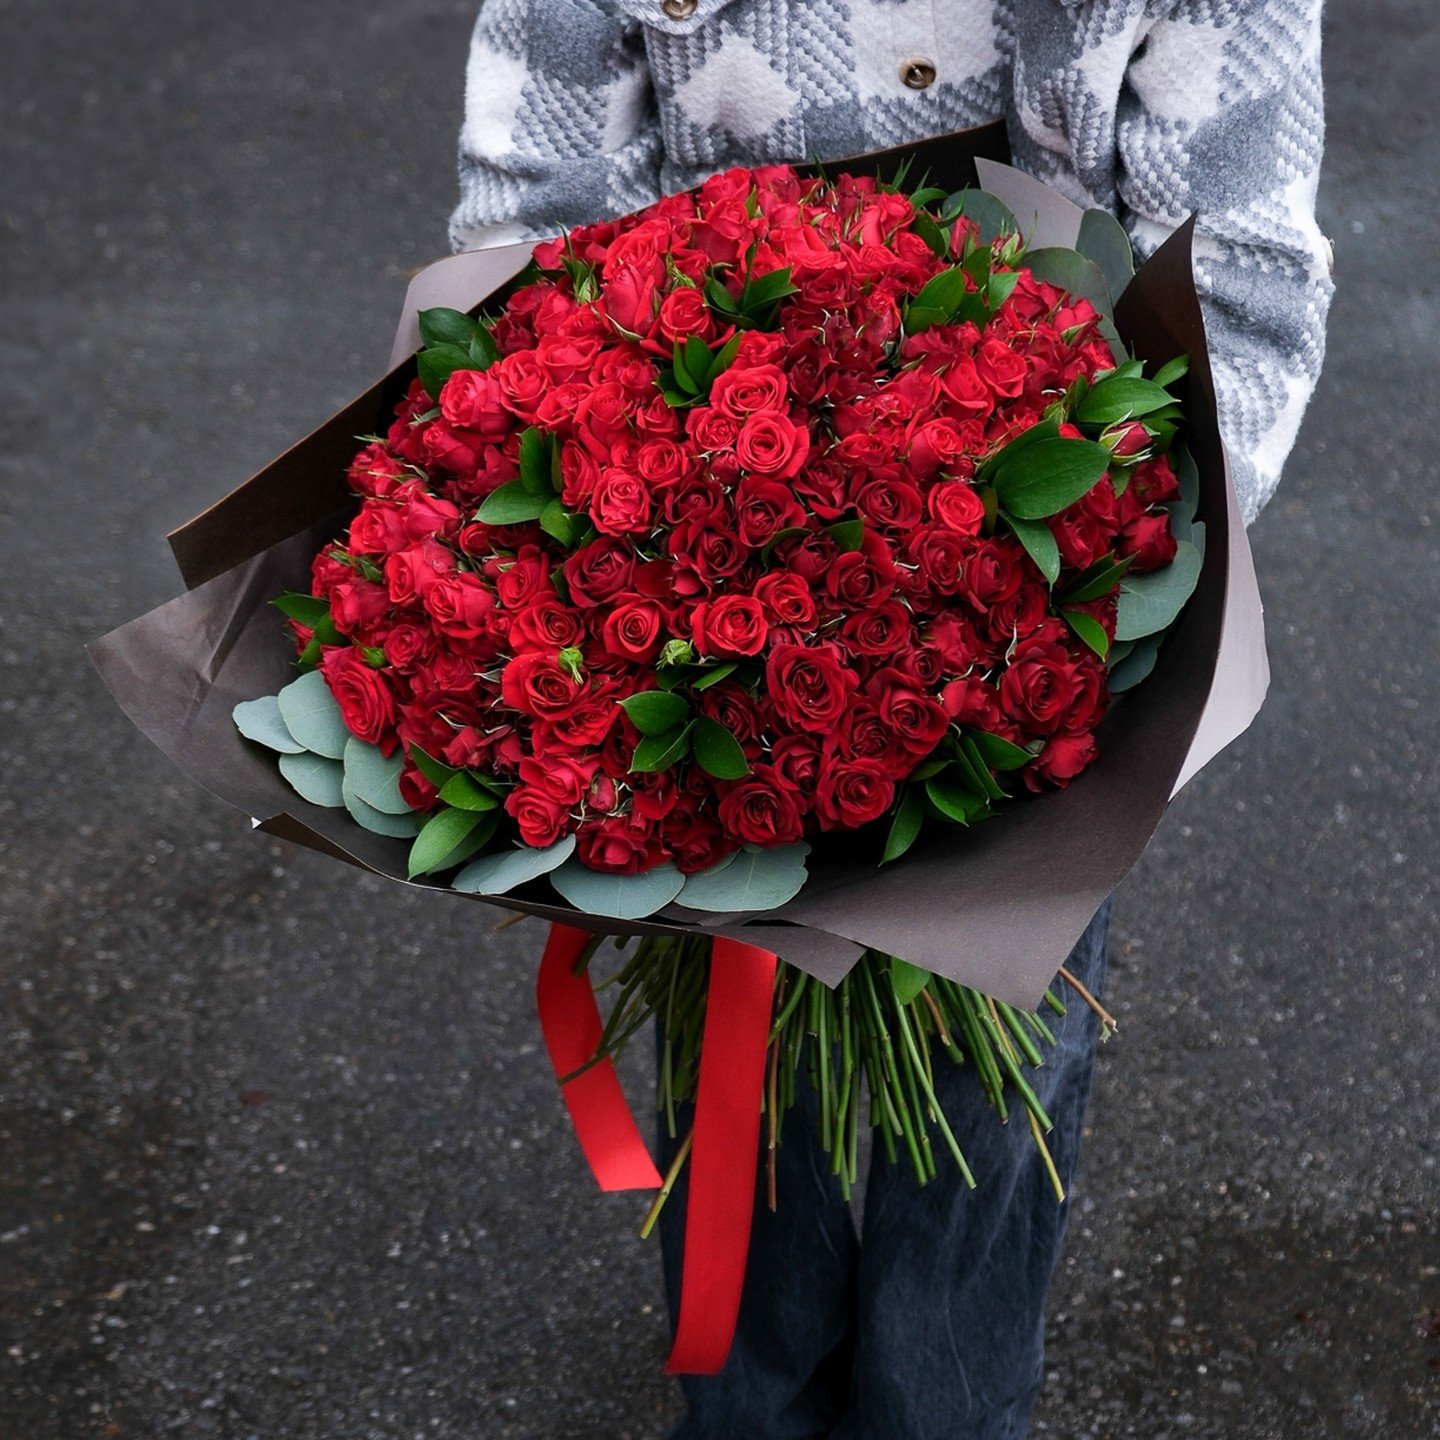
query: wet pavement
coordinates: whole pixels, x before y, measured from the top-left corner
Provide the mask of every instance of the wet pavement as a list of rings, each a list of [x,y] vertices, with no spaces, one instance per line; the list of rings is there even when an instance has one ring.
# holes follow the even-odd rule
[[[53,6],[9,0],[0,70],[0,264],[4,595],[0,631],[0,1438],[185,1436],[301,1440],[539,1437],[651,1440],[677,1409],[664,1358],[657,1255],[634,1235],[644,1201],[593,1193],[546,1070],[529,1004],[537,927],[490,933],[472,908],[427,902],[247,831],[246,821],[192,786],[122,722],[83,659],[82,643],[177,589],[161,536],[362,388],[384,360],[406,273],[442,249],[470,0]],[[1048,1383],[1035,1433],[1060,1440],[1440,1437],[1439,988],[1435,972],[1436,730],[1440,531],[1429,430],[1440,339],[1432,220],[1440,141],[1430,115],[1440,19],[1424,0],[1334,0],[1329,8],[1330,146],[1322,206],[1340,277],[1329,368],[1281,494],[1254,534],[1273,640],[1274,693],[1257,726],[1185,792],[1118,902],[1111,999],[1122,1033],[1103,1053],[1071,1239],[1053,1299]]]

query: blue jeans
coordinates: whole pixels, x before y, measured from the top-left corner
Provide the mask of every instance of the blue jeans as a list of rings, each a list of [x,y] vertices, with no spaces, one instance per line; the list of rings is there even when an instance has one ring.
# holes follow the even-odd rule
[[[1021,1440],[1042,1380],[1044,1308],[1070,1205],[1058,1202],[1022,1111],[1003,1126],[981,1092],[973,1066],[955,1066],[942,1057],[935,1066],[936,1091],[979,1184],[970,1192],[952,1161],[927,1186],[918,1185],[904,1158],[892,1166],[877,1147],[865,1194],[863,1230],[859,1237],[819,1140],[814,1092],[802,1085],[777,1152],[779,1206],[773,1213],[765,1203],[763,1163],[736,1340],[719,1376],[681,1378],[688,1409],[672,1440]],[[1031,1078],[1055,1127],[1046,1139],[1067,1191],[1076,1167],[1098,1033],[1095,1013],[1072,993],[1064,1019],[1053,1017],[1058,1044]],[[671,1320],[678,1312],[686,1191],[682,1177],[659,1222]],[[1110,911],[1107,900],[1076,947],[1067,965],[1097,996],[1103,986]],[[667,1168],[676,1146],[661,1126],[661,1169]]]

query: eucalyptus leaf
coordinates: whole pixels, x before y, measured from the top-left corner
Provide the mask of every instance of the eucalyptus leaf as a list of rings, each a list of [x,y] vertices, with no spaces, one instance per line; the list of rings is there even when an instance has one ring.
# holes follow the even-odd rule
[[[1113,319],[1113,298],[1104,274],[1096,264],[1073,250],[1054,247],[1031,250],[1024,258],[1024,263],[1037,278],[1060,287],[1071,294],[1086,299],[1105,317]]]
[[[352,737],[344,750],[344,766],[346,778],[352,791],[369,806],[388,814],[402,815],[410,812],[410,807],[399,791],[398,782],[404,758],[399,748],[388,758],[378,748]]]
[[[687,877],[678,902],[686,908],[719,913],[766,911],[782,905],[799,893],[807,878],[805,859],[810,849],[809,844],[801,843],[771,848],[745,848],[727,864]]]
[[[344,723],[339,706],[319,671],[313,671],[286,685],[276,697],[281,718],[292,737],[307,750],[334,759],[342,759],[351,734]]]
[[[628,920],[640,919],[653,914],[675,900],[686,884],[686,877],[670,863],[635,875],[606,874],[588,869],[572,856],[550,873],[550,882],[560,895],[578,910],[589,915]]]
[[[1174,622],[1198,583],[1203,557],[1197,544],[1188,541],[1179,543],[1174,561],[1163,569],[1140,575],[1127,574],[1121,584],[1115,636],[1116,640],[1133,640],[1164,630]]]
[[[1146,636],[1129,646],[1122,658],[1110,668],[1107,678],[1107,686],[1112,694],[1119,694],[1134,687],[1148,678],[1155,666],[1163,636],[1162,632]]]
[[[460,891],[495,896],[502,895],[555,869],[569,859],[577,842],[572,834],[545,848],[522,846],[512,850],[485,856],[471,862],[452,880],[452,888]]]
[[[305,752],[298,754],[281,754],[278,761],[280,773],[301,797],[313,804],[328,808],[343,807],[342,784],[344,772],[342,762],[316,754]]]
[[[353,819],[363,828],[368,831],[396,838],[413,839],[417,830],[419,817],[412,810],[403,815],[382,812],[360,800],[347,780],[342,786],[343,803]]]
[[[285,754],[301,754],[306,748],[295,740],[284,724],[276,696],[267,696],[254,700],[241,702],[233,709],[232,718],[237,728],[243,736],[272,750]]]
[[[1114,215],[1104,209],[1089,209],[1082,218],[1075,249],[1096,265],[1104,276],[1113,299],[1118,300],[1135,273],[1134,253],[1128,234]]]
[[[980,242],[987,246],[1000,236],[1018,234],[1020,228],[1014,215],[999,199],[985,191],[977,189],[967,189],[951,197],[942,211],[942,219],[948,222],[963,216],[975,222],[978,228]]]

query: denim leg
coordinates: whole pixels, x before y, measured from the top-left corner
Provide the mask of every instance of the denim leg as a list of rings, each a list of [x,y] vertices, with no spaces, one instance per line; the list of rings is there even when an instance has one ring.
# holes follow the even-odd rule
[[[938,1179],[920,1187],[904,1160],[893,1166],[877,1151],[867,1191],[860,1264],[859,1315],[851,1400],[833,1440],[1021,1440],[1042,1380],[1044,1308],[1070,1205],[1058,1203],[1023,1112],[1015,1103],[1009,1123],[1002,1126],[984,1096],[972,1066],[954,1066],[941,1056],[935,1065],[936,1092],[979,1184],[972,1193],[941,1146]],[[1064,1019],[1054,1018],[1058,1044],[1031,1079],[1055,1128],[1045,1137],[1067,1191],[1075,1171],[1098,1034],[1095,1013],[1071,992]],[[1067,962],[1073,973],[1097,995],[1103,982],[1110,907],[1107,899]]]
[[[688,1409],[669,1440],[822,1440],[835,1425],[848,1393],[856,1307],[858,1242],[849,1209],[819,1141],[818,1101],[802,1070],[794,1107],[786,1114],[777,1151],[777,1210],[767,1207],[763,1129],[752,1234],[736,1334],[726,1366],[719,1375],[680,1377]],[[687,1165],[661,1213],[659,1225],[671,1324],[678,1318],[689,1170]],[[659,1128],[660,1169],[667,1169],[680,1143],[669,1136],[662,1116]],[[693,1117],[688,1107],[676,1115],[677,1136],[684,1138]]]

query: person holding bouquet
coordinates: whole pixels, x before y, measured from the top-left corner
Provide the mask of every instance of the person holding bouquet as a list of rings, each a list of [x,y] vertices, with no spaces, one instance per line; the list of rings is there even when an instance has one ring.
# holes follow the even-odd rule
[[[484,0],[471,44],[452,244],[459,250],[534,237],[633,210],[733,166],[835,159],[1004,118],[1015,162],[1078,202],[1117,214],[1143,257],[1197,211],[1197,275],[1237,494],[1248,523],[1272,496],[1322,363],[1331,263],[1313,211],[1323,138],[1319,0]],[[972,1192],[953,1171],[926,1185],[877,1157],[869,1180],[860,1237],[805,1112],[805,1096],[778,1158],[778,1207],[758,1201],[739,1323],[730,1358],[720,1375],[684,1377],[687,1408],[675,1440],[1009,1440],[1024,1435],[1042,1377],[1044,1303],[1068,1216],[1027,1130],[996,1125],[971,1069],[941,1066],[934,1084],[981,1182]],[[1091,1007],[1073,1004],[1057,1029],[1057,1047],[1034,1078],[1054,1125],[1048,1147],[1067,1190],[1075,1169],[1100,1022]],[[1066,965],[1096,995],[1102,990],[1110,906],[1106,902]],[[685,1204],[677,1193],[660,1216],[671,1313],[677,1307]]]

